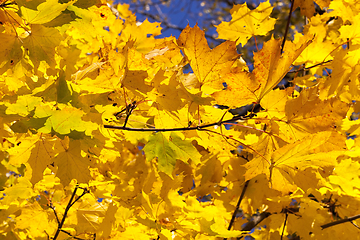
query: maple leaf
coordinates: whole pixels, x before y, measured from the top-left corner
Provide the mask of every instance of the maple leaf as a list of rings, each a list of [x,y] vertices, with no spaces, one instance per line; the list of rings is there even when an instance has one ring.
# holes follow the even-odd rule
[[[22,141],[18,142],[15,147],[8,150],[10,156],[9,163],[16,166],[24,163],[27,167],[26,175],[30,180],[33,185],[42,179],[44,170],[52,163],[52,158],[61,151],[61,146],[58,138],[53,138],[42,134],[38,134],[22,139]]]
[[[41,105],[36,107],[34,118],[43,118],[48,117],[43,127],[37,130],[40,132],[46,133],[50,133],[54,131],[62,135],[68,134],[72,131],[84,132],[88,135],[91,135],[91,132],[97,128],[95,123],[85,121],[81,120],[84,115],[84,112],[76,108],[70,107],[63,105],[59,104],[58,109],[54,110],[48,105]]]
[[[0,14],[0,22],[1,22],[7,26],[13,25],[18,26],[21,22],[22,24],[22,20],[21,18],[17,13],[19,9],[16,3],[4,0],[1,1]],[[14,29],[12,27],[11,33]],[[5,31],[8,30],[10,29],[6,29]]]
[[[211,50],[208,45],[203,31],[196,25],[194,28],[186,27],[180,35],[177,41],[178,45],[183,49],[185,55],[189,61],[190,65],[200,84],[200,89],[205,92],[210,93],[223,88],[223,82],[220,78],[228,72],[235,61],[239,56],[236,51],[236,46],[234,42],[225,42]]]
[[[7,103],[4,104],[8,107],[7,108],[5,113],[10,115],[11,114],[17,114],[24,117],[25,116],[27,116],[30,112],[34,110],[35,106],[36,106],[42,102],[42,99],[39,97],[37,97],[29,95],[22,95],[24,96],[19,96],[15,104],[11,104]]]
[[[248,73],[238,68],[233,69],[231,73],[227,74],[224,79],[226,83],[226,87],[224,90],[217,92],[212,95],[216,100],[218,104],[227,106],[238,107],[255,102],[255,103],[259,103],[263,97],[275,87],[283,78],[287,73],[292,64],[300,54],[311,42],[308,36],[303,38],[296,44],[290,42],[286,42],[284,52],[282,55],[280,47],[281,41],[279,40],[272,39],[265,43],[262,50],[254,54],[254,69],[253,73]],[[241,99],[234,93],[241,92]]]
[[[300,54],[312,41],[313,36],[309,35],[305,35],[300,41],[295,44],[286,40],[285,44],[284,53],[281,53],[280,46],[280,40],[276,40],[272,39],[264,44],[264,46],[262,50],[254,54],[254,70],[255,78],[260,82],[259,99],[260,99],[275,87],[283,78],[288,72],[290,67]]]
[[[320,230],[326,222],[358,215],[359,196],[358,177],[359,140],[353,136],[359,133],[358,107],[359,89],[359,63],[358,34],[359,3],[351,0],[315,0],[321,8],[328,7],[326,12],[312,16],[313,1],[295,0],[295,7],[299,5],[310,19],[304,28],[296,28],[299,33],[283,37],[295,40],[285,42],[283,52],[281,41],[272,39],[264,43],[257,40],[261,50],[254,53],[253,71],[237,53],[236,44],[245,45],[251,37],[269,35],[274,27],[275,19],[270,18],[273,8],[267,1],[250,11],[246,4],[233,6],[231,20],[217,25],[219,38],[232,39],[210,50],[203,31],[187,26],[178,38],[156,38],[161,32],[160,23],[138,22],[127,5],[114,6],[99,0],[58,1],[20,0],[15,2],[0,0],[0,132],[0,187],[4,196],[0,199],[2,235],[5,239],[70,238],[95,238],[129,239],[236,238],[248,234],[258,238],[280,239],[284,236],[303,237],[310,233],[313,238],[356,236],[358,229],[341,224],[329,230]],[[261,103],[261,111],[231,123],[233,115],[245,108],[232,109],[254,103]],[[287,76],[295,78],[285,90],[274,89],[289,71],[291,65],[302,65],[306,69],[296,68]],[[119,129],[104,129],[103,122],[119,125]],[[250,232],[258,224],[257,218],[267,225]],[[190,73],[184,73],[186,64],[190,63]],[[51,236],[61,230],[61,236]],[[74,192],[83,188],[84,194]]]
[[[164,134],[160,133],[156,133],[149,137],[148,143],[145,146],[143,150],[146,155],[146,159],[149,161],[157,157],[159,170],[167,174],[167,175],[172,176],[172,172],[175,167],[176,159],[186,162],[191,159],[196,163],[198,163],[201,156],[196,149],[192,144],[191,141],[182,140],[181,138],[174,133],[171,133],[168,139]]]
[[[340,30],[339,28],[340,35],[344,41],[351,40],[352,43],[355,44],[359,44],[360,42],[360,24],[359,26],[360,16],[358,15],[357,14],[354,18],[354,23],[350,25],[341,26]]]
[[[261,157],[257,157],[244,166],[248,169],[245,174],[245,179],[250,179],[257,175],[264,173],[266,174],[272,187],[277,190],[284,192],[284,193],[295,190],[294,179],[295,174],[299,171],[309,167],[316,168],[336,165],[336,158],[344,153],[343,151],[323,152],[317,150],[322,145],[326,143],[331,134],[330,132],[320,132],[300,140],[292,144],[289,144],[273,152],[270,159],[268,160]],[[266,162],[269,164],[262,164]]]
[[[56,225],[54,222],[50,221],[48,214],[38,203],[33,204],[33,205],[23,208],[20,215],[16,217],[16,228],[23,229],[25,229],[30,232],[28,233],[35,237],[42,237],[46,236],[44,232],[52,232],[56,230]]]
[[[121,33],[120,39],[125,43],[129,41],[129,40],[133,40],[136,50],[142,53],[147,53],[151,51],[155,47],[156,41],[153,37],[161,34],[161,30],[160,23],[150,23],[147,19],[140,24],[127,24]]]
[[[350,159],[343,159],[335,169],[333,175],[329,176],[329,182],[339,188],[339,192],[343,192],[350,196],[359,197],[360,192],[359,185],[360,180],[359,177],[358,172],[360,168],[359,163]]]
[[[111,233],[113,224],[115,224],[117,219],[116,218],[115,214],[117,213],[118,207],[113,204],[110,204],[106,210],[106,212],[103,220],[99,226],[98,231],[102,234],[99,234],[103,237],[108,237]]]
[[[216,92],[212,95],[216,100],[217,104],[221,105],[225,105],[231,107],[238,107],[246,105],[255,102],[259,102],[259,90],[261,86],[261,82],[255,79],[255,75],[246,71],[244,71],[240,68],[235,68],[223,78],[223,80],[226,84],[226,88],[222,91]],[[236,92],[241,93],[241,97],[236,96],[232,93]]]
[[[218,34],[219,34],[218,38],[234,41],[236,41],[236,44],[241,44],[243,47],[251,37],[258,35],[265,35],[269,33],[274,27],[276,19],[270,17],[273,8],[269,2],[270,1],[266,1],[259,4],[259,5],[256,9],[252,10],[248,8],[246,3],[242,4],[234,5],[230,11],[232,18],[230,22],[223,22],[216,26]]]
[[[335,99],[323,101],[316,97],[317,89],[315,88],[303,90],[297,98],[293,99],[289,99],[287,91],[272,91],[262,99],[262,107],[266,109],[257,116],[261,117],[271,121],[268,124],[271,128],[270,132],[278,136],[282,139],[288,142],[292,142],[305,137],[309,134],[324,131],[337,131],[336,127],[346,115],[349,106],[347,104]]]
[[[357,77],[360,72],[360,68],[358,64],[360,59],[359,56],[360,49],[359,45],[351,45],[349,49],[336,49],[333,54],[334,59],[331,63],[330,67],[333,69],[331,75],[325,79],[321,79],[320,86],[320,99],[327,99],[332,97],[339,94],[341,100],[349,103],[353,100],[359,100],[359,95],[360,91],[358,87],[359,81]]]
[[[6,197],[1,201],[1,209],[5,209],[9,208],[10,204],[17,205],[21,204],[25,199],[28,199],[34,196],[36,196],[36,194],[33,189],[33,187],[29,180],[23,177],[22,177],[20,178],[19,178],[15,181],[13,186],[5,189],[4,193]]]
[[[22,15],[22,16],[26,21],[29,24],[42,24],[47,23],[54,19],[62,13],[69,5],[74,3],[76,1],[71,1],[62,4],[57,1],[59,0],[51,0],[43,2],[44,1],[34,0],[30,1],[18,0],[17,3],[19,4]],[[36,6],[37,10],[33,10]]]
[[[359,4],[354,1],[348,1],[350,2],[344,1],[331,1],[329,5],[329,10],[331,10],[329,16],[339,16],[344,21],[349,21],[352,23],[354,22],[354,18],[359,12],[357,6]]]
[[[0,37],[3,41],[2,46],[0,49],[0,69],[9,69],[20,61],[23,54],[23,52],[21,48],[21,42],[17,36],[16,35],[12,35],[1,33],[0,32]]]
[[[70,141],[68,137],[65,137],[64,141],[62,141],[63,149],[54,159],[53,157],[54,166],[57,167],[56,175],[60,180],[63,185],[66,186],[72,181],[70,180],[76,179],[80,183],[88,183],[90,179],[92,179],[89,168],[94,164],[93,160],[88,156],[90,155],[84,156],[88,151],[88,149],[83,149],[84,147],[79,140],[72,140]]]
[[[31,29],[28,36],[23,39],[23,45],[28,53],[30,59],[37,69],[41,61],[44,61],[51,66],[54,67],[55,63],[55,49],[60,43],[62,37],[57,29],[53,28],[47,28],[41,25],[31,25]]]

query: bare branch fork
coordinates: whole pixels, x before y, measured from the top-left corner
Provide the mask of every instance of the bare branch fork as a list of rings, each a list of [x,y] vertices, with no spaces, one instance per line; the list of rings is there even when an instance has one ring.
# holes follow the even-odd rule
[[[59,219],[54,207],[52,204],[49,206],[54,212],[58,225],[57,231],[56,232],[53,238],[53,240],[56,240],[61,232],[63,232],[71,236],[75,239],[80,239],[82,238],[73,237],[69,232],[62,230],[62,228],[66,219],[68,213],[71,207],[82,197],[87,193],[89,193],[89,190],[86,188],[80,188],[78,184],[77,184],[68,203],[66,207],[61,221]],[[79,188],[82,189],[83,189],[83,193],[74,200],[76,193]]]

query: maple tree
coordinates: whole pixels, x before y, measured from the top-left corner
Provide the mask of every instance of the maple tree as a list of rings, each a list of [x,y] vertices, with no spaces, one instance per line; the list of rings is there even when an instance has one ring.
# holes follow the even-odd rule
[[[154,38],[161,33],[160,23],[138,22],[126,5],[109,6],[106,1],[2,0],[0,4],[0,128],[1,138],[0,191],[1,239],[214,239],[218,238],[291,239],[339,239],[359,236],[360,200],[359,195],[360,147],[356,136],[359,131],[359,28],[360,5],[352,0],[315,1],[319,6],[328,10],[315,16],[313,1],[294,1],[291,10],[298,6],[309,22],[290,40],[272,38],[259,44],[250,69],[236,49],[239,43],[244,49],[249,39],[269,34],[277,20],[269,17],[274,6],[265,1],[252,11],[244,4],[234,6],[231,11],[232,19],[217,26],[219,37],[227,41],[210,50],[203,31],[197,26],[185,28],[179,37]],[[285,88],[279,85],[284,77],[292,78],[291,85]],[[192,69],[190,73],[183,70],[188,66]]]

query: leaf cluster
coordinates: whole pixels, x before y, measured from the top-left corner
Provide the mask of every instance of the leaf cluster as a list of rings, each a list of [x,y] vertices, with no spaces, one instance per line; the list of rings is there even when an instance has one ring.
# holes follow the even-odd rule
[[[294,1],[292,9],[299,6],[309,22],[290,40],[275,38],[271,33],[279,20],[270,16],[275,6],[266,1],[251,9],[245,4],[233,5],[231,19],[216,26],[223,43],[211,49],[202,30],[197,26],[184,28],[179,37],[154,38],[161,34],[160,23],[139,22],[126,5],[111,6],[104,1],[17,0],[0,2],[0,126],[1,140],[0,188],[2,195],[0,201],[1,239],[209,239],[246,237],[276,239],[287,237],[291,239],[312,237],[318,239],[358,236],[360,150],[357,136],[359,129],[359,50],[358,27],[360,7],[356,2],[338,0],[316,2],[327,11],[314,15],[312,2]],[[238,51],[258,36],[268,37],[253,54],[253,66],[247,66]],[[284,78],[292,79],[288,88],[280,85]]]

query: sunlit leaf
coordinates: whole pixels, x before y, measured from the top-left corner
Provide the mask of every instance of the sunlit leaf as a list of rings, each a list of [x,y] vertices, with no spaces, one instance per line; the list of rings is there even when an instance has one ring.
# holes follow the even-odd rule
[[[232,16],[231,22],[224,22],[220,23],[217,27],[217,31],[219,35],[218,39],[219,38],[234,41],[236,41],[236,44],[240,44],[245,45],[251,37],[258,35],[265,35],[274,28],[274,26],[276,19],[269,17],[273,9],[270,3],[267,1],[260,4],[256,9],[252,10],[249,9],[246,3],[242,4],[234,5],[230,12]]]

